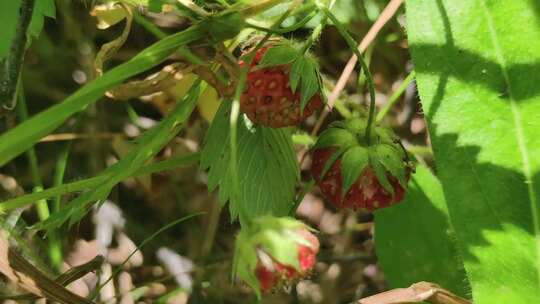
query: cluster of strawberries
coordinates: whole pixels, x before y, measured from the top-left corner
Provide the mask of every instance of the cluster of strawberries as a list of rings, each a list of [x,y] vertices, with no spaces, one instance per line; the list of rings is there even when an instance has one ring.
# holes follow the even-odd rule
[[[348,121],[334,123],[322,133],[312,151],[311,173],[325,198],[338,208],[366,209],[371,211],[397,203],[403,199],[410,174],[410,168],[407,164],[407,155],[397,139],[389,129],[374,126],[370,135],[366,135],[367,123],[365,119],[353,119]],[[251,64],[247,77],[246,88],[240,98],[240,109],[255,124],[276,128],[297,126],[323,106],[323,99],[320,91],[313,95],[301,110],[301,90],[291,88],[290,82],[291,64],[277,65],[266,67],[258,66],[271,45],[258,50]],[[258,282],[251,284],[263,292],[270,290],[284,283],[289,283],[305,276],[311,271],[315,264],[319,246],[317,239],[307,228],[289,229],[289,235],[294,235],[296,258],[295,263],[283,261],[270,249],[257,244],[257,263],[251,267]],[[277,227],[274,223],[269,227]],[[240,62],[241,67],[246,63]]]

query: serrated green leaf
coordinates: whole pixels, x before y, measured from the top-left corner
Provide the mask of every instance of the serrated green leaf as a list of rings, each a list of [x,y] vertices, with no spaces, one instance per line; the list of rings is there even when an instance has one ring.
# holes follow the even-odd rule
[[[292,46],[288,44],[281,44],[279,45],[273,46],[268,49],[264,55],[261,61],[257,66],[257,68],[262,68],[281,65],[291,64],[300,54],[297,49]]]
[[[320,86],[318,71],[318,66],[317,62],[313,59],[308,57],[309,58],[305,58],[306,62],[303,66],[302,74],[301,79],[301,114],[305,108],[307,104],[316,93],[320,91]]]
[[[467,277],[463,267],[463,261],[457,249],[456,238],[453,228],[450,223],[442,186],[436,177],[425,166],[419,166],[410,180],[406,196],[402,202],[389,208],[378,209],[375,213],[375,243],[378,260],[382,267],[390,288],[399,288],[423,281],[429,281],[440,285],[456,294],[466,298],[470,298],[470,289]]]
[[[362,172],[369,164],[369,157],[368,150],[364,147],[360,146],[356,146],[347,150],[343,155],[341,159],[341,170],[343,178],[342,197],[344,197],[351,187],[356,181]]]
[[[538,1],[517,1],[457,0],[453,1],[409,0],[406,8],[410,50],[417,75],[416,81],[428,125],[439,177],[441,181],[450,214],[471,284],[474,303],[536,303],[540,297],[540,195],[540,63],[540,18]]]
[[[315,94],[321,90],[320,83],[320,78],[318,68],[318,63],[313,58],[305,56],[298,56],[292,65],[289,78],[291,89],[295,93],[297,90],[300,84],[301,108],[301,113],[302,113],[306,105]]]
[[[352,133],[346,130],[338,128],[329,128],[321,133],[317,142],[313,148],[315,149],[319,149],[331,147],[346,147],[358,144],[356,136]]]
[[[295,192],[295,186],[299,177],[299,170],[291,139],[290,131],[285,129],[273,129],[260,126],[255,127],[250,124],[248,119],[242,116],[238,123],[238,166],[237,171],[240,178],[238,184],[240,189],[238,197],[234,200],[231,196],[232,186],[232,177],[229,168],[230,147],[229,142],[229,118],[231,103],[223,101],[205,138],[204,147],[201,159],[201,168],[209,170],[209,190],[219,185],[219,198],[221,203],[229,202],[229,209],[233,220],[237,217],[241,210],[248,216],[254,217],[270,214],[277,216],[287,215],[293,203]]]

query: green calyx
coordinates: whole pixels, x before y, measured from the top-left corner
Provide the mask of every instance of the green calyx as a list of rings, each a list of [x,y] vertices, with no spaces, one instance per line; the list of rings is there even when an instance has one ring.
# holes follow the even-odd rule
[[[307,52],[303,53],[300,47],[288,40],[282,39],[276,42],[272,42],[272,46],[268,48],[257,68],[258,69],[266,68],[274,66],[291,65],[289,76],[290,87],[293,92],[300,90],[300,96],[301,114],[313,96],[322,91],[323,85],[318,63],[314,56]],[[321,98],[323,97],[321,93]]]
[[[262,250],[275,261],[285,265],[288,265],[300,271],[300,265],[298,259],[298,250],[299,244],[310,246],[312,245],[296,233],[297,230],[302,228],[309,229],[304,223],[289,217],[282,217],[265,216],[254,219],[251,225],[243,228],[237,236],[233,266],[233,277],[238,277],[247,283],[256,293],[260,298],[260,285],[255,273],[255,271],[259,262],[258,251]]]
[[[362,173],[368,167],[372,168],[377,178],[384,189],[394,194],[394,190],[388,178],[387,174],[389,174],[397,179],[400,184],[405,188],[407,184],[407,170],[409,170],[408,157],[407,153],[400,143],[399,138],[395,135],[391,129],[375,126],[371,132],[371,136],[368,142],[365,136],[365,132],[367,125],[367,120],[362,118],[354,118],[346,121],[340,121],[332,123],[329,128],[322,132],[317,142],[314,147],[315,150],[328,148],[335,149],[334,153],[327,161],[321,175],[324,176],[332,166],[337,159],[341,159],[341,171],[343,179],[342,192],[342,196],[344,196]]]

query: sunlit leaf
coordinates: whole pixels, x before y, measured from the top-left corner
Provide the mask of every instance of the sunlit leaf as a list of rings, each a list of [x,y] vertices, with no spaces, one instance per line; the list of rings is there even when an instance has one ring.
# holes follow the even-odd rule
[[[540,18],[538,1],[438,0],[407,0],[407,31],[423,109],[426,116],[437,167],[436,171],[442,184],[452,223],[470,282],[475,303],[534,303],[540,299],[540,145],[540,39]]]

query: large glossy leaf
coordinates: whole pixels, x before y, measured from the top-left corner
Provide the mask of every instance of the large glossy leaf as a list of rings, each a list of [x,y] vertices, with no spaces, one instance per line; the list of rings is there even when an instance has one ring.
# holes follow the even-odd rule
[[[475,303],[537,303],[540,298],[540,208],[540,1],[512,0],[489,1],[485,0],[409,0],[407,4],[407,18],[409,41],[417,76],[418,88],[428,123],[437,166],[437,172],[443,187],[450,214],[471,286]]]
[[[294,203],[295,186],[299,176],[299,170],[292,144],[290,132],[285,129],[273,129],[261,126],[253,126],[245,116],[241,116],[238,123],[238,141],[237,146],[238,152],[237,167],[239,192],[237,196],[233,195],[233,178],[230,169],[229,121],[231,102],[223,102],[214,119],[205,139],[205,145],[201,158],[201,168],[209,170],[208,187],[210,191],[219,186],[219,197],[222,204],[228,201],[232,219],[240,215],[240,219],[243,223],[243,216],[253,218],[264,215],[287,216]]]
[[[437,178],[425,166],[419,166],[410,181],[407,194],[403,202],[390,208],[381,209],[375,213],[375,241],[378,260],[382,267],[387,281],[392,288],[406,287],[421,281],[428,281],[433,282],[463,297],[470,297],[470,291],[462,260],[456,247],[455,236],[449,221],[448,212],[441,185]]]

